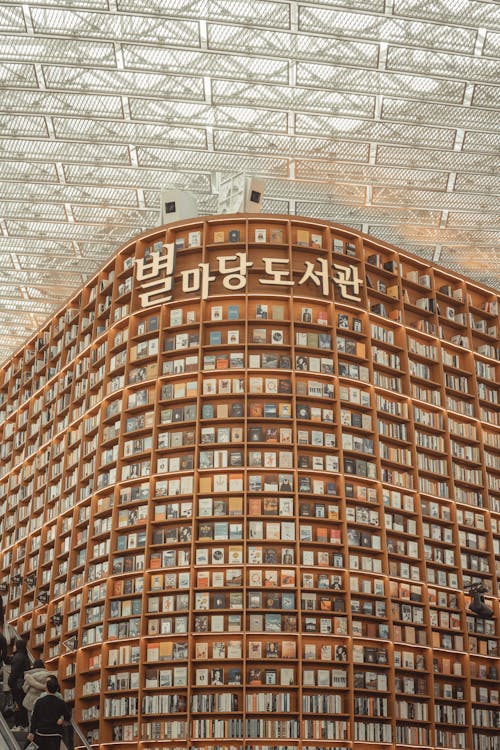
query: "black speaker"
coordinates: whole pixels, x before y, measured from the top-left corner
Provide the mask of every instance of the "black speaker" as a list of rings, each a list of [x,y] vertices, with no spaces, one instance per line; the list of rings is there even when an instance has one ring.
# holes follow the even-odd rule
[[[198,215],[197,205],[195,197],[187,191],[167,188],[161,190],[161,201],[160,222],[162,225],[184,219],[191,219]]]

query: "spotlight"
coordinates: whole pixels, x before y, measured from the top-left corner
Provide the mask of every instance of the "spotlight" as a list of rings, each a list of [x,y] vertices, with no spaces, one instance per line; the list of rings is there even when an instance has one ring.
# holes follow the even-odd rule
[[[62,623],[63,619],[61,614],[56,613],[50,617],[50,621],[52,625],[56,626],[60,626]]]
[[[36,597],[39,602],[44,605],[48,604],[49,600],[49,596],[47,592],[40,592]]]
[[[25,581],[27,587],[30,588],[34,588],[36,584],[36,577],[33,575],[28,575],[30,576],[26,576]]]
[[[484,584],[477,584],[470,588],[469,595],[473,598],[469,605],[469,611],[478,617],[484,619],[492,619],[494,614],[492,609],[485,604],[484,593],[488,591]]]
[[[23,581],[23,578],[20,574],[13,576],[12,581],[16,586],[19,585],[21,585]]]

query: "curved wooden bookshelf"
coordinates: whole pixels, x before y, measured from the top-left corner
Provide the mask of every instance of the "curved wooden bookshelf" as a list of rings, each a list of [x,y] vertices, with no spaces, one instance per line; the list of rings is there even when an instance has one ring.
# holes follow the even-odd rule
[[[131,241],[8,362],[0,372],[0,449],[1,571],[7,618],[59,674],[64,695],[92,743],[101,750],[188,750],[304,750],[420,747],[499,750],[500,407],[498,293],[348,228],[306,218],[271,215],[225,215],[185,221],[152,230]],[[476,618],[468,609],[469,589],[484,584],[493,619]]]

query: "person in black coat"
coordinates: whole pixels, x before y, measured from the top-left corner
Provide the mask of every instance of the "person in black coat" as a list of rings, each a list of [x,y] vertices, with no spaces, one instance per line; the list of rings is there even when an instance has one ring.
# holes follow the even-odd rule
[[[22,687],[24,683],[24,672],[30,669],[30,664],[27,652],[25,640],[19,639],[15,641],[14,652],[11,663],[11,671],[9,677],[8,682],[16,708],[14,715],[14,719],[16,726],[13,731],[17,728],[27,728],[28,724],[28,716],[26,708],[22,705],[25,695]]]
[[[62,736],[62,726],[64,721],[70,721],[71,713],[65,701],[57,696],[58,684],[57,679],[51,675],[46,681],[46,693],[35,702],[27,739],[35,742],[40,750],[59,750]]]
[[[7,640],[3,632],[3,625],[4,624],[0,623],[0,668],[4,664],[10,664],[10,658],[8,655],[8,645]]]

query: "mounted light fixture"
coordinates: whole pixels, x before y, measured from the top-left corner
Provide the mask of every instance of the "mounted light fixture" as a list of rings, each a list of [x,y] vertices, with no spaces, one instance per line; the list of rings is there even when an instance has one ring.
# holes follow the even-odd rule
[[[49,600],[49,596],[47,592],[40,592],[36,597],[39,602],[44,605],[48,604]]]
[[[36,584],[36,576],[32,574],[27,576],[26,575],[25,582],[27,587],[30,588],[34,588]]]
[[[63,618],[61,614],[57,613],[50,617],[50,621],[52,625],[57,626],[61,625],[63,620]]]
[[[17,574],[11,579],[13,584],[17,585],[21,585],[23,581],[23,577],[21,575]]]
[[[484,619],[492,619],[494,614],[492,609],[485,603],[484,593],[488,591],[487,587],[481,583],[475,585],[470,588],[469,595],[473,598],[469,605],[469,611],[478,617]]]

